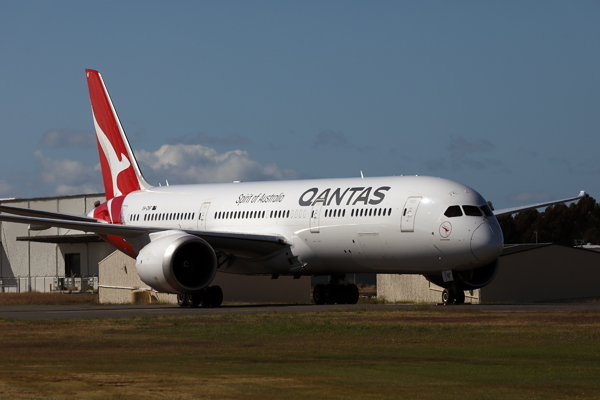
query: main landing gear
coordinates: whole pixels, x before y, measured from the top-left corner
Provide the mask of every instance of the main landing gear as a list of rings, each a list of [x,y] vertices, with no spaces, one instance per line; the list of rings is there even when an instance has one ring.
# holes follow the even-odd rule
[[[359,292],[358,287],[354,284],[336,284],[330,283],[326,285],[322,284],[316,284],[313,290],[313,299],[315,303],[319,305],[326,304],[357,304],[359,297]]]
[[[465,295],[464,291],[456,288],[449,288],[451,289],[445,288],[442,293],[442,304],[453,304],[451,303],[459,304],[463,304],[465,301]]]
[[[180,307],[198,307],[198,306],[215,308],[221,306],[223,299],[223,293],[220,286],[209,286],[197,292],[177,295],[178,303]]]

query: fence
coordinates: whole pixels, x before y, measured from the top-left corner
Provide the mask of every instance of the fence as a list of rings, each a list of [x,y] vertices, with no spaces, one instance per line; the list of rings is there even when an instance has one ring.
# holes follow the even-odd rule
[[[32,291],[41,292],[51,292],[62,291],[77,292],[98,291],[98,276],[68,277],[46,276],[32,276],[30,277],[4,277],[0,278],[0,293],[20,293]]]

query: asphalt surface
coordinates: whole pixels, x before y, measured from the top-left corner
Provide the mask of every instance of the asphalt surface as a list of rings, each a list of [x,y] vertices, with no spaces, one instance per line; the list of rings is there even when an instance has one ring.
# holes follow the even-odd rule
[[[422,309],[422,305],[367,305],[363,304],[351,305],[298,305],[294,304],[286,305],[227,305],[217,308],[182,308],[176,305],[90,305],[40,306],[31,305],[13,306],[0,306],[0,318],[11,319],[37,320],[99,318],[125,318],[141,316],[148,317],[171,316],[210,315],[252,313],[277,313],[322,312],[342,309],[359,310],[391,309],[408,310],[417,308]],[[447,312],[470,310],[476,310],[490,312],[504,312],[508,311],[519,312],[562,311],[600,310],[600,303],[558,303],[551,304],[538,304],[474,305],[469,304],[463,305],[441,306],[431,305],[430,308]]]

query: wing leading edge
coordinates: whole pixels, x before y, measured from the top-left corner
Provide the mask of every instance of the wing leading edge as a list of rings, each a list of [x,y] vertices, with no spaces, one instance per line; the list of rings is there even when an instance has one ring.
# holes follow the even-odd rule
[[[585,197],[586,193],[585,191],[581,191],[577,196],[570,198],[540,203],[518,207],[502,209],[493,211],[496,217],[514,214],[526,210],[539,208],[561,203],[564,203],[581,199],[581,198]]]
[[[23,209],[10,207],[11,211],[4,207],[2,211],[7,212],[20,213],[21,215],[0,214],[0,221],[24,224],[29,224],[36,227],[55,227],[90,232],[100,235],[118,236],[128,241],[133,241],[141,237],[157,232],[175,230],[170,228],[116,225],[98,221],[94,219],[83,217],[79,220],[67,219],[71,216],[67,213],[65,218],[45,218],[30,215],[45,215],[45,211]],[[176,231],[182,232],[202,238],[216,250],[220,250],[244,257],[258,257],[265,256],[279,250],[288,244],[285,238],[279,235],[257,234],[252,234],[240,232],[220,232],[185,229],[176,229]],[[62,217],[61,213],[47,213],[54,216]]]

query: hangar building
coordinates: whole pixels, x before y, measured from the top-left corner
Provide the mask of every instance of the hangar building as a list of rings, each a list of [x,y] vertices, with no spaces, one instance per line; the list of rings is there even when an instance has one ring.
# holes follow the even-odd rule
[[[479,303],[529,303],[600,297],[600,253],[584,247],[567,247],[548,243],[546,244],[506,245],[500,257],[499,269],[495,278],[489,285],[471,292],[466,292],[466,302]],[[429,282],[421,275],[377,275],[377,297],[384,297],[390,301],[440,302],[443,289]]]
[[[52,228],[41,230],[30,230],[26,224],[0,222],[0,245],[2,252],[0,260],[0,292],[12,292],[16,293],[31,291],[45,292],[64,289],[84,290],[98,288],[101,302],[116,303],[128,302],[132,289],[147,288],[140,280],[136,273],[134,260],[117,251],[94,234],[60,228]],[[303,277],[295,280],[291,277],[281,277],[275,280],[268,276],[242,276],[218,273],[212,284],[222,286],[224,294],[224,301],[305,303],[310,301],[310,277]],[[1,205],[80,215],[85,215],[93,209],[96,201],[105,202],[104,193],[95,194],[26,199],[0,199]],[[176,302],[175,295],[160,296],[160,300],[168,302]]]
[[[21,292],[30,291],[47,292],[51,289],[57,289],[58,278],[70,277],[77,278],[79,282],[85,283],[98,277],[98,263],[114,251],[113,247],[101,240],[98,236],[78,231],[60,228],[53,228],[42,230],[29,230],[28,225],[4,222],[0,222],[1,234],[0,238],[2,253],[0,265],[1,292]],[[85,215],[94,208],[94,201],[105,201],[104,194],[91,194],[70,196],[27,199],[6,199],[0,200],[1,205],[81,215]]]

